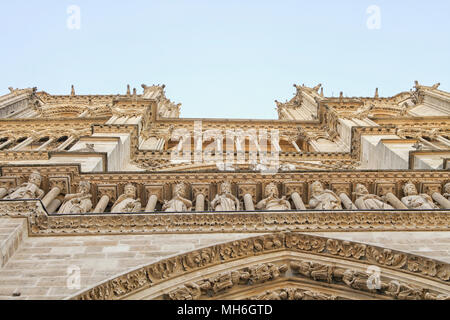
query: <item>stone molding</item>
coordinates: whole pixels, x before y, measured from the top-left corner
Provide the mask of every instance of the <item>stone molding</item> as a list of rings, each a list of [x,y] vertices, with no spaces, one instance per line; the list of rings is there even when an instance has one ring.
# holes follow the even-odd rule
[[[184,213],[112,214],[108,213],[98,214],[72,215],[48,215],[39,200],[19,201],[8,201],[0,201],[0,216],[4,216],[20,218],[28,218],[30,235],[80,235],[123,234],[157,234],[180,233],[255,233],[281,231],[312,232],[320,232],[327,231],[331,232],[410,231],[450,231],[450,210],[435,210],[425,211],[403,210],[369,211],[292,211],[278,212],[270,211],[223,213]]]
[[[450,265],[439,261],[397,251],[359,243],[289,232],[287,233],[277,233],[234,241],[229,243],[216,245],[162,260],[158,262],[138,269],[107,281],[93,288],[74,295],[72,299],[85,300],[112,300],[123,299],[131,295],[178,277],[226,263],[253,257],[266,255],[279,252],[293,252],[309,254],[317,257],[330,258],[371,266],[376,266],[384,270],[396,271],[402,273],[402,279],[423,279],[431,287],[442,292],[432,292],[423,288],[418,297],[422,299],[435,299],[448,297],[450,286]],[[306,272],[299,261],[291,262],[290,267],[295,273],[301,274],[314,280],[329,283],[342,282],[344,274],[350,277],[343,282],[353,289],[360,290],[353,278],[358,275],[353,269],[346,273],[330,263],[326,263],[318,266],[312,264],[307,260],[303,259],[302,263],[307,263]],[[258,278],[269,280],[277,278],[287,271],[287,265],[266,265],[266,274]],[[238,282],[246,278],[239,274]],[[397,295],[392,297],[399,299],[406,297]]]
[[[165,293],[155,299],[174,300],[197,300],[222,299],[223,296],[227,297],[231,292],[241,290],[237,294],[241,299],[248,291],[261,289],[261,284],[267,284],[284,289],[273,290],[249,298],[255,300],[349,300],[349,296],[360,299],[367,293],[373,298],[407,300],[450,300],[450,295],[448,291],[430,289],[403,281],[399,281],[392,277],[380,274],[379,278],[373,277],[371,273],[365,272],[352,268],[339,266],[335,264],[319,263],[309,260],[292,258],[287,261],[279,262],[254,264],[240,269],[236,269],[204,278],[196,281],[187,283]],[[326,289],[336,294],[325,294],[319,290],[301,290],[302,281],[313,280],[318,287],[324,283],[331,285]],[[292,283],[298,282],[298,287],[287,290],[283,288],[287,282]]]

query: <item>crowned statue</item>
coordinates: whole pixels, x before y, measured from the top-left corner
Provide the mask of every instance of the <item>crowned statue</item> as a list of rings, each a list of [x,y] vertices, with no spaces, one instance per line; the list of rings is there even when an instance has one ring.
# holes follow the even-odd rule
[[[41,199],[44,195],[44,191],[40,187],[42,178],[39,172],[35,171],[30,176],[28,182],[24,183],[18,187],[9,190],[9,195],[3,199],[9,200],[30,199]]]
[[[278,210],[283,211],[291,209],[291,205],[289,201],[285,197],[279,198],[279,194],[277,186],[273,183],[271,183],[266,186],[265,191],[266,198],[260,201],[255,207],[260,210],[276,211]]]
[[[211,203],[211,207],[217,212],[221,212],[238,211],[240,210],[240,204],[238,199],[232,194],[231,189],[231,184],[228,182],[223,182],[220,186],[220,193],[217,194]]]
[[[162,211],[169,212],[186,212],[191,211],[192,207],[192,202],[184,197],[184,196],[186,192],[186,188],[184,183],[179,183],[174,186],[173,194],[174,194],[173,198],[169,201],[165,200],[162,209]]]
[[[322,183],[317,181],[312,184],[311,189],[311,198],[309,204],[310,208],[314,210],[343,210],[341,200],[333,191],[324,189]]]
[[[89,182],[85,181],[79,182],[77,193],[73,194],[67,194],[64,199],[64,201],[60,208],[58,212],[60,214],[83,214],[89,212],[92,208],[92,199],[91,201],[92,196],[90,193],[91,186]]]
[[[111,213],[135,213],[141,211],[141,204],[140,199],[136,199],[136,195],[137,189],[133,184],[127,184],[124,189],[124,194],[121,195],[114,204],[111,210]]]
[[[401,200],[409,209],[418,210],[439,209],[438,205],[435,205],[431,197],[427,194],[419,194],[415,185],[411,182],[409,182],[404,185],[403,190],[405,196]]]
[[[361,184],[357,184],[355,193],[356,197],[355,204],[359,210],[383,210],[394,209],[392,206],[383,201],[382,197],[372,194],[370,194],[365,185]]]

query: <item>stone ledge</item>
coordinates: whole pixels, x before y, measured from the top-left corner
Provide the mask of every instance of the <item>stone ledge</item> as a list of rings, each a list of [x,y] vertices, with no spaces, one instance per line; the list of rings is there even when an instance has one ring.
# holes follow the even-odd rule
[[[94,235],[133,234],[202,233],[242,233],[283,232],[287,231],[298,232],[348,232],[399,231],[450,231],[450,210],[432,210],[428,211],[400,210],[372,211],[286,211],[282,212],[270,211],[265,211],[222,213],[184,213],[118,214],[53,215],[48,215],[39,199],[27,201],[0,201],[0,216],[19,217],[28,217],[29,235]]]

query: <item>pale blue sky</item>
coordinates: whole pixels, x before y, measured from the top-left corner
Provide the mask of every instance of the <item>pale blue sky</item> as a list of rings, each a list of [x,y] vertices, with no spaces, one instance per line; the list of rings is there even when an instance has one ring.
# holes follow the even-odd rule
[[[450,92],[450,45],[449,41],[450,21],[450,0],[329,1],[177,0],[118,1],[72,0],[0,1],[0,25],[2,46],[0,52],[0,94],[6,94],[9,86],[22,88],[35,86],[52,94],[68,94],[73,83],[78,94],[90,94],[125,93],[128,82],[141,92],[140,84],[166,84],[167,96],[176,102],[183,102],[182,117],[276,118],[274,99],[283,101],[293,96],[295,83],[313,86],[320,82],[324,84],[325,94],[337,96],[341,90],[347,96],[373,96],[376,87],[380,87],[380,95],[389,96],[412,88],[414,79],[429,85],[441,81],[441,88]],[[69,30],[66,26],[68,5],[78,5],[81,9],[81,30]],[[366,11],[371,4],[381,8],[381,30],[369,30],[365,24],[369,16]]]

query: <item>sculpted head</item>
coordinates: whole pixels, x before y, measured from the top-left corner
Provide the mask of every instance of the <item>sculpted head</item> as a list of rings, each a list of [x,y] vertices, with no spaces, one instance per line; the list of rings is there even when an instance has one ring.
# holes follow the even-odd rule
[[[271,183],[266,186],[265,191],[266,196],[269,196],[278,197],[278,193],[279,194],[277,186],[273,183]]]
[[[444,193],[450,194],[450,182],[446,184],[445,183],[444,189]]]
[[[87,194],[90,192],[91,186],[89,182],[87,181],[81,181],[79,184],[78,189],[78,193]]]
[[[40,173],[36,171],[34,171],[30,176],[29,178],[29,182],[34,184],[39,187],[41,183],[42,178],[41,177]]]
[[[127,197],[134,198],[136,195],[136,187],[132,184],[127,184],[124,189],[124,193]]]
[[[173,191],[174,189],[174,195],[183,196],[184,196],[186,189],[185,184],[183,183],[179,183],[175,185]]]
[[[356,189],[356,194],[360,195],[364,195],[369,194],[368,190],[365,185],[361,184],[357,184]]]
[[[322,183],[319,181],[314,182],[311,186],[312,194],[318,194],[323,192],[324,190]]]
[[[405,196],[416,195],[418,194],[418,192],[415,185],[411,182],[407,182],[403,187],[403,191],[405,195]]]
[[[223,194],[231,194],[231,184],[228,182],[223,182],[220,186],[220,192]]]

